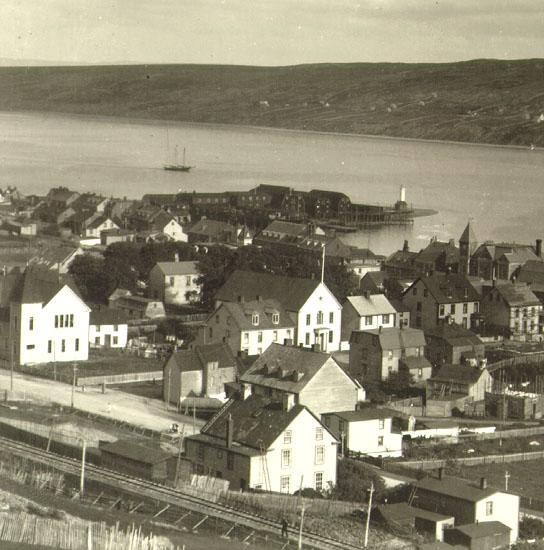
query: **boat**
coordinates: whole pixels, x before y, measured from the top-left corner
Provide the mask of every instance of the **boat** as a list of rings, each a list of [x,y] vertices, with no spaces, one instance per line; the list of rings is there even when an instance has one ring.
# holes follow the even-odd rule
[[[167,164],[163,166],[164,170],[173,171],[189,172],[191,170],[192,166],[187,165],[185,160],[186,152],[185,147],[183,150],[183,160],[181,164],[178,161],[178,148],[176,145],[175,152],[175,162],[172,164]]]

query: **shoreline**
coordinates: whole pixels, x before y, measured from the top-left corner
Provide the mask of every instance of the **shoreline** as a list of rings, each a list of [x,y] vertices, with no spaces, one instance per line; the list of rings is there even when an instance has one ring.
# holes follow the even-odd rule
[[[118,115],[103,115],[60,111],[16,110],[14,111],[0,111],[0,117],[4,115],[43,116],[54,116],[69,119],[76,119],[107,123],[121,123],[129,125],[158,125],[166,127],[187,127],[213,129],[224,131],[232,129],[239,131],[285,133],[304,135],[325,136],[352,138],[370,140],[417,143],[436,145],[443,145],[466,146],[542,153],[544,148],[536,147],[532,150],[530,146],[497,144],[482,142],[473,142],[449,140],[438,140],[384,135],[380,134],[363,134],[344,132],[329,132],[317,130],[310,130],[242,124],[200,122],[155,118],[146,118]]]

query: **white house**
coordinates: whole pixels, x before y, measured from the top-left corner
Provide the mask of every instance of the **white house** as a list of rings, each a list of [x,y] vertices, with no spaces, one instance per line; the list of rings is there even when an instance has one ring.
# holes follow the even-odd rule
[[[188,242],[188,235],[184,231],[182,226],[174,217],[166,218],[161,217],[153,222],[153,229],[160,231],[169,238],[174,241],[183,242]]]
[[[286,277],[271,274],[236,270],[215,295],[216,307],[225,302],[239,302],[242,298],[247,301],[262,299],[276,299],[292,317],[295,322],[295,344],[310,348],[317,344],[322,351],[332,352],[340,349],[341,323],[342,308],[340,304],[324,283],[318,280]]]
[[[89,333],[89,343],[91,347],[121,348],[125,348],[127,344],[128,330],[126,315],[120,310],[105,308],[104,309],[94,310],[90,312]]]
[[[351,334],[354,330],[370,330],[377,329],[381,327],[387,328],[396,326],[396,317],[397,313],[396,309],[389,301],[384,294],[371,294],[365,291],[365,294],[360,296],[349,296],[344,303],[342,311],[342,342],[349,342]]]
[[[347,456],[349,452],[366,454],[375,457],[402,457],[402,432],[393,430],[393,418],[400,415],[397,411],[389,409],[364,408],[356,411],[347,411],[326,413],[322,415],[323,422],[341,443],[341,451]]]
[[[198,281],[200,276],[197,262],[191,261],[176,261],[172,262],[158,262],[152,269],[149,276],[149,291],[152,298],[160,300],[167,304],[171,304],[182,305],[194,302],[199,300],[201,292],[201,286]]]
[[[260,355],[273,343],[285,343],[285,341],[293,341],[295,330],[295,323],[290,314],[286,312],[277,300],[261,300],[246,302],[226,302],[221,304],[208,318],[200,329],[199,340],[204,344],[226,342],[234,353],[243,352],[249,355]]]
[[[5,309],[1,332],[4,354],[17,363],[23,365],[53,362],[80,361],[88,359],[89,313],[90,309],[79,296],[76,288],[70,281],[60,279],[57,273],[48,270],[41,266],[30,266],[21,274],[17,274],[10,292],[9,305]]]
[[[92,221],[85,229],[85,237],[90,238],[99,238],[102,231],[106,230],[115,229],[119,229],[119,226],[109,218],[105,216],[101,215]]]
[[[280,402],[261,396],[251,395],[249,386],[245,386],[238,398],[228,401],[218,414],[203,428],[200,434],[185,437],[186,455],[193,465],[194,472],[228,480],[232,490],[258,489],[277,492],[292,493],[301,488],[310,488],[321,491],[336,483],[337,440],[306,407],[294,403],[294,399],[287,398]]]

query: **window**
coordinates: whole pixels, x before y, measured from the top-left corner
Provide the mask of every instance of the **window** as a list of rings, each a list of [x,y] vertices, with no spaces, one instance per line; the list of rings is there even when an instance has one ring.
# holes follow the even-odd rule
[[[288,445],[291,444],[292,440],[292,431],[290,430],[286,430],[284,433],[284,444]]]
[[[59,326],[59,316],[57,315],[55,315],[55,328],[58,328]]]
[[[445,314],[445,307],[444,305],[440,305],[439,311],[439,315],[442,316],[446,315]]]
[[[28,344],[26,347],[27,350],[31,350],[35,349],[35,345],[31,344]]]
[[[329,330],[329,335],[328,339],[329,343],[332,343],[333,342],[334,334],[332,330],[330,332]]]
[[[419,300],[416,304],[416,310],[417,312],[421,312],[422,310],[422,302],[420,301]]]
[[[334,323],[334,312],[330,312],[329,315],[329,323]]]
[[[468,323],[467,319],[465,316],[462,320],[462,324],[463,328],[467,329]]]
[[[290,493],[290,476],[281,476],[280,479],[280,492],[283,493]]]
[[[213,329],[214,328],[210,327],[208,329],[208,335],[210,339],[213,338]]]
[[[451,313],[452,315],[455,314],[456,310],[456,304],[451,304]]]
[[[243,334],[243,343],[245,344],[249,344],[249,333],[245,332]]]
[[[189,286],[191,283],[191,276],[186,276],[186,286]]]
[[[52,354],[52,350],[53,344],[52,340],[48,340],[47,352],[50,354],[51,352]]]
[[[95,345],[100,345],[100,336],[96,336],[95,339]]]
[[[60,328],[63,328],[64,326],[64,317],[63,315],[59,315],[59,324]]]
[[[414,287],[412,293],[415,297],[417,294],[417,289],[418,288]]]
[[[493,515],[493,501],[486,501],[486,516],[490,516]]]
[[[370,315],[366,316],[365,317],[365,325],[367,325],[367,326],[372,324],[372,318],[374,318]]]
[[[387,324],[389,323],[390,315],[388,314],[384,314],[386,315],[382,315],[382,324]]]
[[[272,318],[272,323],[277,325],[278,323],[279,325],[279,313],[273,313]]]
[[[31,332],[34,328],[34,319],[35,318],[31,317],[29,319],[29,329]]]
[[[417,371],[418,378],[422,378],[423,374],[423,370],[422,368],[418,368],[418,373]]]
[[[65,341],[63,338],[61,341],[61,352],[65,352],[66,348]]]
[[[323,428],[321,427],[316,427],[315,436],[316,441],[322,441],[323,439]]]
[[[170,286],[174,286],[175,282],[175,278],[173,277],[169,277],[169,284]]]
[[[468,303],[463,303],[463,314],[467,314],[468,312]]]
[[[379,419],[378,425],[378,429],[381,430],[383,430],[385,427],[385,419]]]
[[[273,332],[273,341],[276,342],[278,341],[278,332],[279,331],[275,330]]]
[[[79,338],[76,338],[75,341],[75,350],[76,352],[79,351]]]
[[[308,327],[311,323],[311,316],[312,315],[308,314],[306,316],[306,324]]]
[[[220,322],[220,316],[218,315],[215,316],[216,324],[219,324]]]
[[[282,449],[281,458],[281,466],[282,468],[286,468],[290,467],[291,463],[291,450],[289,449]]]
[[[384,442],[384,437],[382,436],[378,436],[378,446],[381,447],[383,446]]]
[[[428,297],[428,289],[426,288],[424,288],[423,292],[423,296],[426,297]]]
[[[324,461],[325,447],[321,445],[315,447],[315,464],[319,465],[324,464]]]
[[[69,316],[70,318],[69,314],[65,314],[64,326],[67,328],[70,326],[69,321]]]
[[[317,316],[317,324],[323,324],[323,313],[322,311],[318,311]]]
[[[305,345],[310,345],[310,333],[306,333],[305,340]]]
[[[392,361],[393,357],[393,352],[394,351],[390,350],[388,352],[388,360],[391,361]]]
[[[258,343],[262,343],[263,339],[263,333],[259,331],[257,334],[257,339]]]
[[[254,326],[258,326],[259,324],[259,314],[257,313],[253,313],[252,318],[252,323]]]
[[[314,486],[316,491],[322,491],[323,489],[323,473],[321,472],[315,472],[314,481]]]
[[[227,455],[227,467],[229,470],[233,470],[234,468],[234,455],[232,452],[228,452]]]
[[[113,335],[112,340],[113,345],[118,345],[118,337]]]

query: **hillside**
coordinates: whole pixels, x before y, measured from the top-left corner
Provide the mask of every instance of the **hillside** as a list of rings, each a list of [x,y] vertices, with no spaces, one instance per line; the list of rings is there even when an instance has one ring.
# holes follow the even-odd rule
[[[544,80],[544,60],[499,61],[491,59],[449,64],[326,64],[285,67],[262,67],[181,65],[0,68],[0,110],[32,110],[215,123],[237,124],[444,140],[544,146]]]

